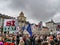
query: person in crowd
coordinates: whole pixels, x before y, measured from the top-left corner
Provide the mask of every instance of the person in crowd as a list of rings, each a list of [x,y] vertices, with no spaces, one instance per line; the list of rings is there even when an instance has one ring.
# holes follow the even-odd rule
[[[34,34],[31,38],[32,45],[35,45],[35,36]]]
[[[13,35],[12,39],[12,43],[15,43],[15,38],[14,40],[15,37]]]
[[[4,44],[5,45],[7,44],[7,42],[12,41],[11,45],[12,44],[19,45],[60,45],[60,34],[57,34],[55,37],[53,33],[53,35],[44,35],[36,34],[32,36],[28,35],[30,34],[26,34],[22,36],[19,35],[19,34],[11,36],[8,34],[5,36],[3,36],[1,37],[0,35],[0,42],[3,42]],[[1,38],[3,37],[3,39]],[[8,45],[9,45],[10,44],[8,44]]]
[[[3,39],[1,35],[0,38],[0,45],[3,45]]]
[[[47,35],[42,36],[44,37],[43,40],[46,41],[47,41],[46,37],[47,39]]]
[[[28,34],[26,34],[25,45],[33,45],[31,44],[30,35]]]
[[[24,42],[23,37],[20,37],[19,45],[24,45]]]
[[[56,38],[54,40],[56,45],[60,45],[60,34],[57,34]]]
[[[43,41],[41,45],[50,45],[47,41]]]
[[[41,44],[45,39],[44,37],[44,40],[40,38],[40,35],[38,41],[39,45],[41,45]]]
[[[16,39],[16,45],[18,45],[20,40],[19,39],[19,34],[17,34]]]
[[[39,40],[39,36],[37,35],[36,34],[35,41],[35,45],[39,45],[38,40]]]
[[[55,42],[52,34],[51,36],[50,34],[49,41],[51,45],[55,45]]]

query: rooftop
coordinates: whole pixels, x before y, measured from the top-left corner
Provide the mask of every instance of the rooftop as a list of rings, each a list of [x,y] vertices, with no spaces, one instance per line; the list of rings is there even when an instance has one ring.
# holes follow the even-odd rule
[[[45,23],[47,24],[48,23],[52,23],[57,24],[52,20],[48,22]]]
[[[9,19],[15,19],[15,17],[13,17],[3,14],[0,13],[0,17],[2,18]]]

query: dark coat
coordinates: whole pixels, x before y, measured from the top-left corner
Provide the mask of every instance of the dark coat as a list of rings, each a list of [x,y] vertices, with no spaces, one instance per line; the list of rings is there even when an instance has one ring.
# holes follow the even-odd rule
[[[31,40],[30,39],[26,39],[25,41],[25,45],[31,45]]]
[[[56,44],[56,45],[60,45],[60,40],[58,41],[56,37],[54,40]]]

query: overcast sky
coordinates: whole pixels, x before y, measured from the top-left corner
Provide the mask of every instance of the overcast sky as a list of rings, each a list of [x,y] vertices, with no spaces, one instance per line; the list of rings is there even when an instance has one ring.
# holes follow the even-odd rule
[[[27,20],[28,20],[33,23],[38,23],[40,21],[44,21],[42,22],[48,21],[52,19],[54,19],[54,21],[59,22],[60,22],[60,0],[0,0],[0,13],[11,16],[16,17],[17,17],[22,10],[24,13],[27,18]]]

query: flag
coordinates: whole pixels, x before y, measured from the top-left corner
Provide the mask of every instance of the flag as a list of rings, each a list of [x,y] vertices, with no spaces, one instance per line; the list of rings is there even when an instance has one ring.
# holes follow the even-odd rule
[[[31,25],[29,23],[26,30],[29,32],[30,36],[32,36],[32,34]]]
[[[32,35],[32,33],[31,24],[29,24],[23,27],[22,28],[23,32],[25,30],[27,30],[31,37]]]

